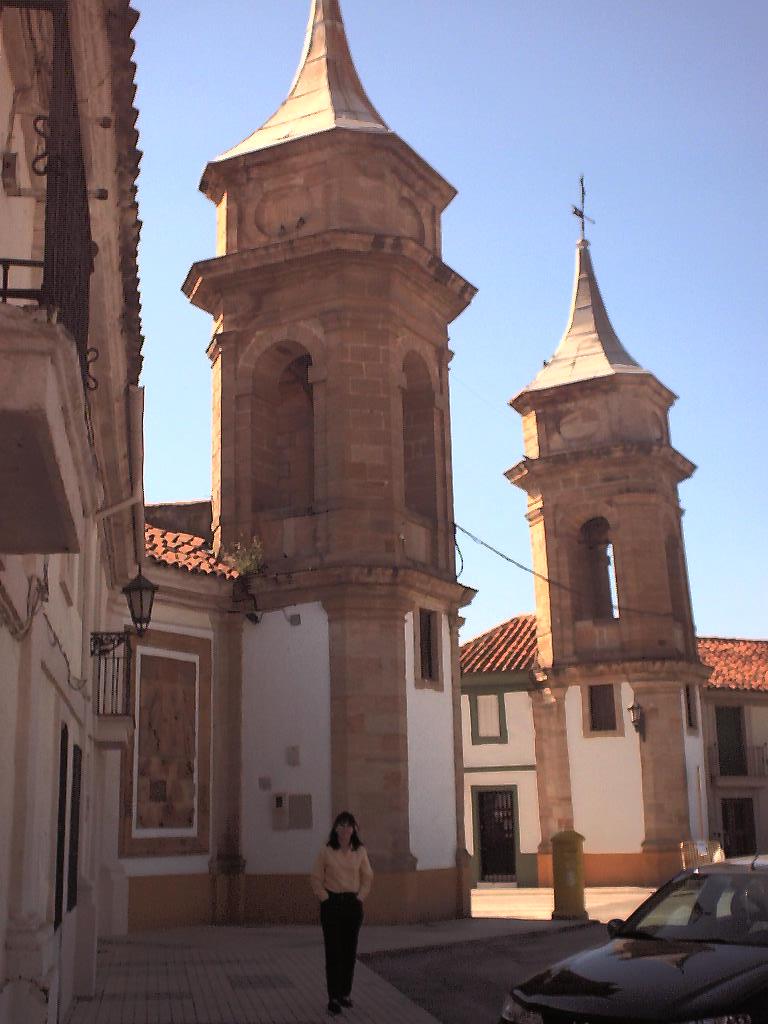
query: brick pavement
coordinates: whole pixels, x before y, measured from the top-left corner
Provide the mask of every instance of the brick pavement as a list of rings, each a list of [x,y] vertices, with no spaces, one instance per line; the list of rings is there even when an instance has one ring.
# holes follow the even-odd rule
[[[67,1024],[327,1024],[322,938],[317,926],[224,928],[206,927],[145,932],[100,941],[95,998],[77,1002]],[[523,890],[497,886],[473,891],[473,919],[403,926],[364,926],[360,943],[361,953],[434,946],[509,935],[519,937],[545,931],[561,931],[573,925],[549,920],[552,904],[552,889]],[[355,975],[355,1008],[340,1018],[351,1024],[435,1024],[436,1020],[360,962]],[[626,916],[646,893],[641,889],[587,890],[587,905],[591,917],[606,920],[608,916]]]
[[[319,928],[202,928],[148,933],[100,941],[95,998],[77,1002],[67,1024],[327,1024],[322,941]],[[435,1019],[362,964],[357,964],[354,989],[355,1009],[345,1012],[344,1019],[357,1024],[436,1024]]]

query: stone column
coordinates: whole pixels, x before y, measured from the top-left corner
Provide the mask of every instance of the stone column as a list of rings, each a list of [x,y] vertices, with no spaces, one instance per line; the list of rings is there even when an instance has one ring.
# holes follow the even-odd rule
[[[532,692],[532,707],[534,723],[539,811],[542,837],[538,850],[539,884],[552,885],[552,836],[563,830],[572,830],[574,826],[570,770],[568,752],[565,699],[566,687],[553,687]]]
[[[457,872],[456,911],[457,917],[471,917],[471,859],[466,848],[466,830],[464,818],[464,798],[463,741],[461,711],[461,670],[458,631],[464,620],[454,609],[448,615],[451,643],[451,674],[450,681],[452,689],[456,809],[457,831],[456,866]]]
[[[646,855],[647,885],[657,884],[680,867],[679,844],[690,838],[690,821],[681,694],[679,683],[633,683],[635,701],[642,707],[644,718],[644,736],[640,744],[645,833],[642,849]]]
[[[409,846],[408,753],[404,617],[409,606],[405,596],[349,583],[322,600],[329,617],[331,693],[331,747],[332,803],[335,813],[348,808],[360,819],[364,838],[377,872],[413,871],[416,863]]]

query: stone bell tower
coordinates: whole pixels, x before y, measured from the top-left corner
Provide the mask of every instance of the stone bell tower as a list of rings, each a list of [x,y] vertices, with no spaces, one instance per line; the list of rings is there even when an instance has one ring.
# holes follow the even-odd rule
[[[261,128],[207,165],[200,187],[217,207],[217,256],[193,266],[183,288],[192,302],[215,318],[209,354],[213,369],[213,537],[217,552],[261,540],[263,565],[247,582],[261,612],[320,603],[327,617],[330,688],[330,809],[350,807],[364,817],[366,840],[380,872],[419,874],[427,858],[415,848],[413,806],[430,799],[413,772],[419,718],[409,710],[408,685],[452,696],[458,608],[472,596],[455,580],[448,379],[448,325],[470,302],[476,290],[442,261],[440,219],[456,191],[388,127],[365,93],[350,54],[338,0],[313,0],[303,55],[287,99]],[[455,805],[460,739],[452,737],[447,779],[428,784],[448,787]],[[458,814],[453,814],[451,903],[455,904],[455,854],[462,842]],[[418,889],[411,885],[403,914],[417,913]]]
[[[596,885],[617,877],[651,883],[678,867],[680,841],[705,833],[700,797],[703,751],[692,725],[699,684],[706,676],[697,655],[683,543],[678,487],[696,468],[670,444],[668,412],[676,397],[626,352],[609,321],[595,276],[587,239],[577,245],[575,283],[568,327],[555,353],[532,382],[509,403],[523,416],[525,459],[507,473],[509,480],[526,491],[534,562],[540,691],[535,706],[543,861],[548,857],[550,835],[566,826],[586,832],[586,877]],[[616,814],[626,814],[626,836],[634,835],[630,813],[643,818],[637,844],[627,839],[620,865],[590,850],[589,807],[578,817],[585,800],[584,779],[576,776],[579,754],[606,777],[606,793],[615,782]]]

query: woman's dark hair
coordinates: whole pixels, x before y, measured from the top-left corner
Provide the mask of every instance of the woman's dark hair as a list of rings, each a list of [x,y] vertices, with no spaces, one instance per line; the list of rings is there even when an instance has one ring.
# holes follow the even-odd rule
[[[327,845],[333,849],[340,849],[340,844],[336,830],[339,826],[346,825],[350,825],[353,829],[353,833],[350,839],[350,847],[354,850],[359,849],[363,844],[358,832],[358,826],[354,816],[351,812],[343,811],[335,818],[328,840]]]

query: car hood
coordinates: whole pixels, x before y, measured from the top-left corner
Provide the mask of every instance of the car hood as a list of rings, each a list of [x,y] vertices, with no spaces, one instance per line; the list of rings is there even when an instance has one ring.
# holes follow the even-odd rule
[[[575,955],[531,979],[514,990],[528,1004],[557,1011],[622,1019],[625,1013],[629,1020],[679,1020],[701,1013],[711,1014],[737,1010],[742,1002],[768,987],[768,948],[764,947],[646,939],[617,938],[605,946]]]

